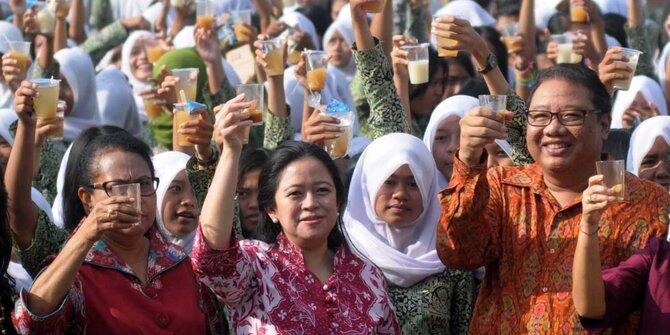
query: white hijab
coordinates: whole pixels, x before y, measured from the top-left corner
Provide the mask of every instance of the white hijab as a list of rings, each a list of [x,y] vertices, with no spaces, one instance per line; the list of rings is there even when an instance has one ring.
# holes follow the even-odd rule
[[[343,217],[344,232],[355,251],[363,258],[369,260],[382,270],[385,276],[392,284],[404,287],[409,287],[430,276],[444,271],[445,267],[440,260],[435,248],[437,227],[440,216],[440,206],[437,196],[437,170],[432,156],[423,143],[417,138],[409,134],[395,133],[379,137],[367,147],[356,164],[348,196],[348,203]],[[387,178],[403,165],[409,165],[420,190],[424,210],[411,226],[404,228],[395,228],[382,221],[375,212],[374,205],[377,193]]]
[[[663,138],[666,143],[670,145],[670,116],[664,115],[650,118],[642,122],[634,131],[630,140],[626,163],[626,170],[638,176],[640,165],[641,163],[653,145],[656,139],[659,137]]]
[[[142,81],[135,77],[132,71],[131,58],[132,50],[136,43],[141,40],[150,38],[154,35],[150,32],[141,30],[139,31],[135,31],[131,33],[123,44],[121,55],[121,70],[127,77],[135,92],[140,93],[152,87],[150,82]]]
[[[195,236],[196,230],[183,237],[178,237],[171,233],[166,227],[162,217],[163,207],[163,202],[170,185],[175,178],[181,171],[185,171],[187,163],[190,159],[189,155],[180,152],[172,151],[168,151],[155,155],[152,160],[156,174],[160,181],[156,192],[157,202],[156,217],[157,227],[164,238],[172,243],[182,247],[190,254]]]
[[[629,90],[625,91],[618,91],[617,96],[612,108],[612,129],[623,128],[622,117],[626,109],[628,109],[634,100],[638,92],[641,92],[647,102],[653,102],[658,108],[662,116],[663,115],[668,115],[667,107],[663,91],[658,83],[649,77],[639,75],[634,77],[633,78]]]
[[[70,152],[72,147],[72,142],[64,154],[60,164],[56,182],[57,193],[52,206],[52,211],[54,218],[53,222],[57,227],[63,228],[65,223],[64,211],[63,210],[63,190],[65,179],[65,174]]]
[[[665,88],[666,73],[668,62],[670,59],[670,42],[665,45],[657,61],[656,67],[657,71],[657,76],[662,88]]]
[[[328,42],[336,32],[340,34],[347,43],[351,46],[353,46],[354,40],[354,34],[352,25],[350,21],[342,20],[335,20],[328,28],[324,34],[323,41],[323,46],[324,50],[326,49]],[[356,64],[352,55],[349,62],[350,63],[343,67],[336,67],[336,69],[341,71],[346,78],[350,85],[356,72]],[[330,64],[329,67],[333,67]]]
[[[436,15],[444,15],[461,16],[468,20],[473,27],[482,26],[490,26],[495,27],[496,21],[489,13],[476,2],[471,0],[456,0],[448,2],[446,5],[436,12]]]
[[[479,104],[478,99],[469,96],[461,95],[456,95],[448,98],[440,103],[435,109],[431,115],[430,119],[423,137],[423,141],[428,150],[432,153],[436,133],[442,121],[450,116],[457,116],[462,119],[468,111],[478,106]],[[438,173],[438,190],[442,190],[448,186],[449,181],[442,173]]]
[[[0,36],[5,35],[6,37],[0,37],[0,52],[4,54],[10,50],[9,46],[6,41],[6,39],[13,41],[23,41],[23,36],[20,30],[14,25],[8,22],[4,21],[0,21]],[[11,108],[13,101],[13,92],[7,85],[3,80],[0,84],[0,108]]]
[[[109,2],[114,20],[119,20],[141,16],[151,5],[153,1],[151,0],[110,0]]]
[[[83,50],[79,48],[68,48],[56,52],[53,57],[60,64],[60,72],[67,81],[73,92],[74,98],[74,104],[70,113],[65,117],[64,124],[64,139],[67,141],[72,141],[78,136],[80,132],[90,127],[99,125],[100,121],[96,91],[95,74],[93,65],[90,56]]]
[[[99,103],[101,123],[104,125],[111,125],[119,127],[137,137],[141,136],[142,127],[132,90],[124,74],[119,70],[113,67],[109,67],[101,72],[96,76],[97,96]]]
[[[320,50],[320,45],[317,32],[315,27],[313,23],[304,15],[298,12],[293,11],[285,13],[283,15],[279,20],[291,27],[297,28],[301,31],[308,34],[311,39],[315,49]]]

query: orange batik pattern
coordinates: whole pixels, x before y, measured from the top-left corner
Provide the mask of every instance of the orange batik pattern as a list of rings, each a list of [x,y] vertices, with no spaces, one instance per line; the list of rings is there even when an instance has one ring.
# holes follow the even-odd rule
[[[478,334],[569,334],[583,332],[573,306],[571,295],[571,270],[581,216],[581,197],[562,208],[547,189],[543,180],[541,167],[536,164],[519,167],[500,167],[486,171],[483,167],[469,168],[456,158],[450,186],[439,195],[443,211],[438,230],[437,248],[441,258],[447,266],[459,269],[474,269],[486,265],[486,274],[480,290],[471,324],[471,333]],[[599,233],[603,268],[611,267],[626,259],[635,251],[643,248],[650,237],[665,234],[670,196],[660,186],[628,174],[626,178],[627,194],[626,201],[613,205],[603,213]]]

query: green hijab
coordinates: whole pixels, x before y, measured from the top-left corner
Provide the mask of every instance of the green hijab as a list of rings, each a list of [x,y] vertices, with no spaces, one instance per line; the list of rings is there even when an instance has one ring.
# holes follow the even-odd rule
[[[202,103],[203,97],[203,90],[207,83],[207,76],[206,67],[195,48],[184,48],[172,50],[166,53],[154,64],[153,73],[154,80],[159,77],[163,65],[169,70],[180,68],[198,68],[199,72],[197,86],[197,101]],[[154,120],[149,125],[150,131],[158,143],[163,146],[170,149],[172,148],[172,116],[164,114]]]

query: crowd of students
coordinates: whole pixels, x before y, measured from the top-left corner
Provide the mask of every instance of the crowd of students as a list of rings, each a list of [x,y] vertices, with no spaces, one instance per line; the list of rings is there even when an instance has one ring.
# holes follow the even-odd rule
[[[670,325],[667,313],[670,195],[670,3],[662,0],[453,0],[449,1],[319,0],[278,1],[258,0],[52,0],[0,2],[0,54],[0,159],[4,176],[0,196],[0,327],[4,334],[163,334],[568,334],[588,332],[658,334]],[[596,162],[625,160],[624,185],[608,185]],[[415,84],[410,46],[429,44],[424,82]],[[63,116],[41,117],[46,92],[40,85],[60,79],[56,110]],[[315,88],[311,55],[318,49],[328,53],[320,90]],[[248,83],[262,84],[262,95],[254,100],[238,90]],[[485,95],[506,97],[504,108],[496,111],[482,102]],[[264,41],[280,38],[280,70]],[[332,154],[332,142],[347,138],[346,154]],[[201,23],[201,6],[210,6],[214,24]],[[19,41],[31,43],[28,58],[16,54]],[[265,106],[261,123],[252,117],[257,106]],[[189,120],[179,120],[179,109],[188,108]],[[570,36],[570,48],[566,51],[559,35]],[[333,109],[353,116],[349,125]],[[132,185],[137,193],[117,193]],[[237,22],[242,13],[252,18]]]

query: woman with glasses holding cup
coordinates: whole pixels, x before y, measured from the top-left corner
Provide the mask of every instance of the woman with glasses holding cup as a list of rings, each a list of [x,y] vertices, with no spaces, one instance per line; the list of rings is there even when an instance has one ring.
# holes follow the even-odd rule
[[[188,256],[181,247],[171,244],[162,237],[155,225],[156,211],[156,188],[158,183],[150,157],[151,151],[144,143],[124,131],[94,137],[83,149],[79,163],[71,167],[77,172],[71,181],[76,187],[76,193],[65,198],[66,220],[80,222],[61,250],[37,278],[30,291],[22,291],[13,321],[19,333],[82,331],[98,333],[137,333],[141,332],[156,333],[166,330],[181,333],[219,333],[218,322],[211,298],[195,277]],[[32,98],[35,93],[34,84],[25,81],[16,93],[15,108],[20,119],[17,134],[14,155],[10,157],[10,169],[19,167],[30,170],[34,129]],[[19,190],[29,187],[28,178],[20,178],[9,188],[10,202],[24,201],[15,197],[26,193]],[[12,216],[28,220],[35,218],[34,210],[17,208]],[[132,186],[135,192],[120,195],[115,191],[122,186]]]

